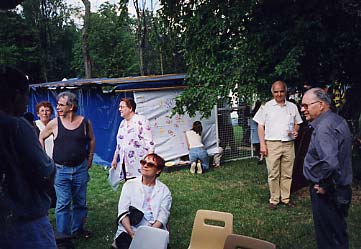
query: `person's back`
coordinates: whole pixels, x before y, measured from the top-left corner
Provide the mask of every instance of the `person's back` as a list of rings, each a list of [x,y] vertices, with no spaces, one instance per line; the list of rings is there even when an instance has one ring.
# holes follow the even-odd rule
[[[47,216],[48,210],[50,206],[50,199],[47,193],[51,186],[53,177],[54,169],[53,163],[43,150],[31,125],[23,118],[18,117],[23,113],[26,106],[28,83],[26,78],[18,71],[8,67],[0,66],[0,156],[1,160],[0,167],[1,171],[0,178],[0,248],[56,248],[54,236],[51,225]]]

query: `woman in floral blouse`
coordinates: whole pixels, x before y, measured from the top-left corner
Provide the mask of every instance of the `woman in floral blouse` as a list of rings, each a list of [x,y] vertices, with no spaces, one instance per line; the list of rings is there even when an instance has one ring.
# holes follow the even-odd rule
[[[123,167],[121,178],[130,179],[141,175],[141,168],[140,161],[146,155],[154,152],[154,145],[149,122],[144,116],[135,113],[136,105],[133,99],[128,98],[124,98],[120,100],[119,109],[120,115],[124,118],[120,124],[117,135],[117,143],[112,163],[111,162],[112,168]]]

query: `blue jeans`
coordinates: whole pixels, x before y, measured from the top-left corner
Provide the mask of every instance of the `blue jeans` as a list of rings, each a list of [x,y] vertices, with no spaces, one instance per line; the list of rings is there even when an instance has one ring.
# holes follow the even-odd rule
[[[201,160],[202,168],[202,170],[207,171],[209,168],[209,157],[206,151],[203,147],[198,147],[196,148],[191,148],[189,152],[189,156],[191,163],[196,162],[198,159]]]
[[[85,160],[82,164],[72,167],[56,164],[57,170],[55,180],[55,189],[57,198],[55,214],[56,214],[56,226],[57,232],[69,235],[83,229],[83,225],[87,216],[88,209],[86,204],[87,184],[89,180],[87,161]]]
[[[46,216],[30,221],[18,221],[13,224],[6,231],[1,231],[0,236],[0,248],[15,249],[19,248],[40,249],[57,249],[56,245],[53,230],[51,225],[47,216]]]

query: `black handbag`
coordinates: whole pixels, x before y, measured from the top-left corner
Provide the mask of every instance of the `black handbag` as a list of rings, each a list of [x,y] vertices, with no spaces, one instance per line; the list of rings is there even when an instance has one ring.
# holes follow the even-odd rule
[[[129,209],[129,214],[130,224],[133,226],[138,225],[141,221],[144,215],[144,213],[138,209],[132,206],[130,206]]]
[[[144,213],[140,210],[136,208],[133,206],[129,206],[129,211],[125,212],[118,216],[118,217],[116,221],[116,225],[118,226],[120,220],[124,218],[127,214],[130,220],[130,225],[135,226],[139,224],[144,216]]]

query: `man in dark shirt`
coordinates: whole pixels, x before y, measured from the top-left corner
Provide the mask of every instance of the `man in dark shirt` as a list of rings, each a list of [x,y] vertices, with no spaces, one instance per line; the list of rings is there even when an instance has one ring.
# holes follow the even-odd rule
[[[341,117],[330,110],[331,100],[327,93],[323,90],[319,88],[314,88],[307,91],[302,100],[301,110],[306,117],[307,121],[311,121],[310,126],[314,129],[312,135],[307,154],[304,161],[304,176],[311,184],[310,191],[317,244],[319,249],[343,249],[348,248],[348,241],[346,218],[351,199],[352,167],[352,139],[350,131],[346,121]]]
[[[26,76],[18,70],[8,66],[0,65],[0,181],[0,248],[21,248],[56,249],[54,234],[50,222],[47,216],[50,205],[50,199],[48,193],[52,186],[53,182],[55,168],[54,164],[41,147],[34,129],[25,119],[21,117],[25,111],[28,100],[29,88],[29,82]]]
[[[55,180],[55,188],[57,199],[55,214],[56,216],[56,228],[58,233],[68,235],[74,235],[88,237],[89,233],[83,228],[87,214],[86,196],[87,184],[89,178],[88,171],[92,164],[95,146],[95,139],[92,127],[91,122],[80,115],[76,114],[78,107],[78,100],[76,94],[69,92],[62,92],[57,97],[57,109],[58,117],[50,121],[39,135],[39,139],[44,147],[44,140],[53,134],[54,140],[53,159],[56,165],[57,170]]]

